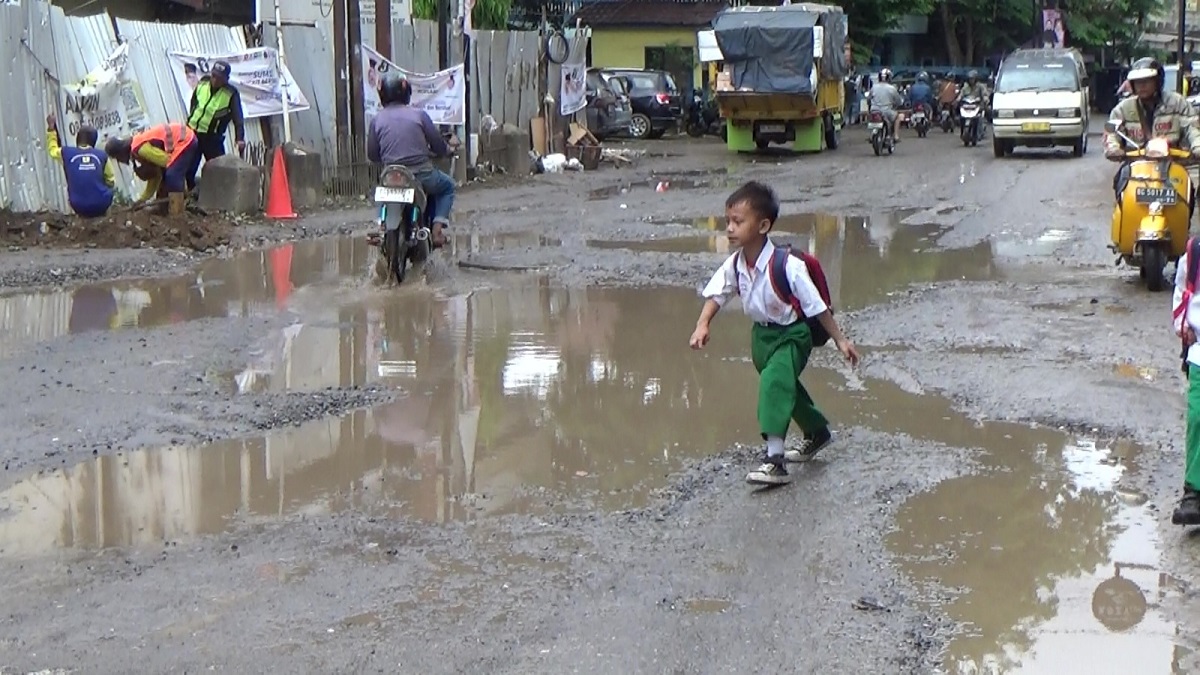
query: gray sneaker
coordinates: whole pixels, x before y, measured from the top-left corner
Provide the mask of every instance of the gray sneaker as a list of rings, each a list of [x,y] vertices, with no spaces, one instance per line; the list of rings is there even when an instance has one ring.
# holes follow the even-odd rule
[[[791,478],[783,464],[782,458],[774,460],[771,458],[766,458],[761,466],[747,474],[746,481],[753,484],[772,485],[781,485],[789,483]]]
[[[812,437],[804,439],[799,449],[789,449],[785,451],[785,457],[788,462],[799,463],[803,463],[809,461],[821,450],[833,442],[833,436],[829,429],[825,429]]]

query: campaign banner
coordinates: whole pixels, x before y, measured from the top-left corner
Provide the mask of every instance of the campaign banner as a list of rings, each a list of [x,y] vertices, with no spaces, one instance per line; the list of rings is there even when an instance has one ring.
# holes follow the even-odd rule
[[[434,123],[440,125],[465,125],[465,102],[466,98],[465,67],[460,65],[430,74],[412,72],[399,67],[371,48],[362,45],[360,52],[365,83],[364,89],[364,109],[368,126],[380,107],[378,88],[384,74],[396,70],[411,83],[413,91],[411,105],[426,111]]]
[[[110,137],[131,135],[144,129],[149,124],[140,90],[135,82],[126,77],[129,44],[121,44],[100,65],[95,68],[80,82],[64,84],[60,89],[62,114],[59,126],[64,142],[73,143],[73,138],[84,123],[96,127],[100,140]]]
[[[250,119],[280,115],[283,111],[279,62],[274,48],[262,47],[231,54],[202,53],[175,51],[168,52],[172,71],[186,112],[190,107],[192,93],[202,78],[208,74],[211,64],[216,60],[226,61],[231,66],[230,83],[238,89],[241,97],[244,119]],[[287,93],[288,113],[310,109],[310,105],[285,65],[282,69],[282,77]]]
[[[572,115],[586,106],[586,88],[585,84],[586,68],[586,63],[582,62],[573,63],[569,61],[560,65],[561,73],[560,96],[560,113],[564,116]]]

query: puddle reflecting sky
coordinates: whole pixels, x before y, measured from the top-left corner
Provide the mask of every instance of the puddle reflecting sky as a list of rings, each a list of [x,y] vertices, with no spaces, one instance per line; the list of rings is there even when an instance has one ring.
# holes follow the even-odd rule
[[[273,368],[260,368],[257,386],[275,388],[382,380],[410,393],[390,404],[244,441],[127,453],[32,477],[0,494],[0,556],[39,555],[66,547],[150,546],[234,527],[238,522],[352,508],[371,514],[439,522],[550,508],[538,493],[579,497],[596,509],[635,507],[686,458],[706,456],[737,441],[754,441],[755,374],[746,359],[747,321],[735,312],[719,317],[709,351],[694,354],[685,345],[699,303],[693,292],[681,289],[562,289],[532,284],[524,288],[449,297],[413,293],[377,306],[347,307],[290,328],[291,347],[273,346]],[[1069,672],[1074,663],[1089,663],[1088,672],[1134,672],[1104,669],[1136,657],[1139,673],[1170,672],[1173,628],[1154,607],[1172,585],[1155,571],[1158,555],[1155,520],[1146,507],[1118,499],[1113,487],[1137,449],[1126,444],[1103,449],[1051,429],[976,422],[957,414],[943,398],[909,393],[886,381],[869,380],[849,388],[837,372],[815,369],[805,375],[814,395],[838,423],[906,435],[918,443],[980,449],[987,474],[950,480],[904,504],[888,544],[911,579],[958,590],[945,609],[970,630],[950,646],[952,672],[1001,672],[1018,664],[1035,672]],[[1148,606],[1135,622],[1137,594],[1109,583],[1119,565],[1122,577],[1139,585]],[[1096,616],[1132,627],[1112,634]],[[1096,611],[1091,608],[1097,587],[1105,591]]]
[[[295,289],[366,272],[369,249],[363,237],[313,240],[287,244],[266,250],[245,252],[226,259],[211,259],[187,274],[172,278],[105,282],[73,288],[0,297],[0,357],[7,357],[24,345],[78,333],[134,327],[152,327],[205,318],[249,315],[261,312],[273,312],[284,306]]]

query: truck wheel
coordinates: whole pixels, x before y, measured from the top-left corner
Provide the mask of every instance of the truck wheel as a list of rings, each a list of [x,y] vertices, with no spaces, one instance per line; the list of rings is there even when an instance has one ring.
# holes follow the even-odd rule
[[[769,142],[765,140],[756,140],[755,142],[756,146],[760,150],[764,150],[768,148]]]
[[[1087,145],[1086,130],[1073,144],[1072,153],[1074,157],[1083,157],[1087,150]]]
[[[827,149],[831,150],[835,150],[839,147],[840,137],[840,133],[833,123],[832,118],[826,115],[825,120],[825,140]]]

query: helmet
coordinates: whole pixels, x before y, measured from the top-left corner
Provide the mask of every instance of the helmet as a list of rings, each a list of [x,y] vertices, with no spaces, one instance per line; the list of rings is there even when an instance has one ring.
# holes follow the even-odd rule
[[[881,82],[890,82],[892,75],[892,71],[888,68],[884,68],[880,71],[878,80]]]
[[[382,79],[379,86],[379,96],[381,104],[385,107],[394,104],[408,104],[411,99],[412,92],[410,83],[398,72],[393,71],[385,74]]]
[[[970,70],[967,75],[968,81],[973,82],[978,81],[978,72],[975,70]]]
[[[1165,72],[1158,61],[1150,57],[1143,57],[1133,63],[1126,77],[1132,83],[1139,80],[1154,79],[1157,85],[1157,92],[1161,94],[1164,86],[1165,78]]]
[[[927,72],[921,71],[917,76],[917,81],[922,82],[927,82],[929,77]]]

